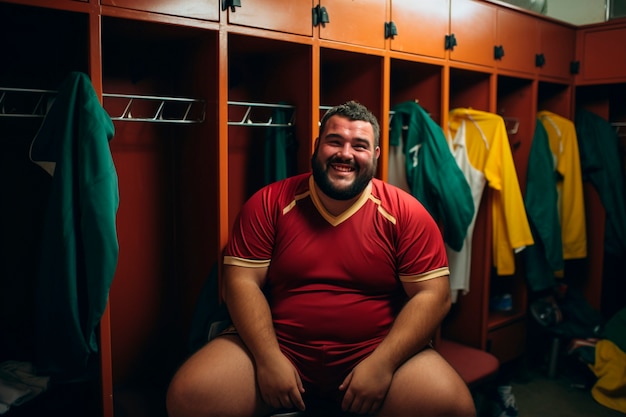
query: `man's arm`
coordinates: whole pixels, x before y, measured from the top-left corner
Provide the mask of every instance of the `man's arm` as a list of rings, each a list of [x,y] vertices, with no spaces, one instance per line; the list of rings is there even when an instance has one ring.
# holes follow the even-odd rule
[[[267,267],[253,268],[229,265],[223,265],[223,271],[222,294],[229,311],[232,320],[235,325],[240,336],[254,358],[257,374],[257,379],[263,400],[268,404],[277,408],[294,408],[305,409],[301,394],[304,390],[298,372],[280,350],[273,326],[270,308],[262,289],[266,279]]]
[[[447,275],[420,282],[406,282],[402,284],[410,299],[397,317],[388,335],[371,355],[386,362],[395,369],[411,357],[420,351],[428,344],[451,307],[449,279]]]
[[[448,275],[420,282],[409,282],[403,283],[405,290],[410,298],[397,317],[389,333],[372,354],[357,365],[345,380],[340,389],[345,391],[342,408],[347,411],[364,414],[373,413],[381,406],[392,379],[395,370],[406,361],[424,348],[429,342],[451,306],[450,291]]]

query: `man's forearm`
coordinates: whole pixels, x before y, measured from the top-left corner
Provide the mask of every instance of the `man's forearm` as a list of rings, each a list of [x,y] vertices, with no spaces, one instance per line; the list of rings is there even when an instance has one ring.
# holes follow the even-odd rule
[[[223,295],[233,322],[240,336],[257,361],[262,361],[279,351],[278,345],[273,327],[270,309],[264,294],[260,288],[254,282],[238,279],[229,279],[224,282]]]
[[[403,308],[397,317],[389,333],[373,353],[372,357],[385,362],[395,370],[402,364],[421,350],[429,343],[433,335],[450,308],[450,299],[436,292],[424,291],[413,296]]]

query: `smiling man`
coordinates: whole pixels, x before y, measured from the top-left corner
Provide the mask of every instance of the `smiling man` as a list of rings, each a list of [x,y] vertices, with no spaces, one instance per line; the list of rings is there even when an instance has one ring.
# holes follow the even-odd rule
[[[322,193],[330,199],[342,201],[354,199],[364,190],[375,174],[380,150],[378,140],[380,133],[378,123],[374,117],[370,121],[362,120],[352,120],[341,117],[331,117],[335,111],[329,111],[322,121],[325,131],[324,139],[320,144],[320,138],[317,139],[315,151],[311,161],[315,183]],[[375,143],[371,143],[373,136]]]
[[[380,128],[376,117],[363,106],[353,101],[330,109],[322,119],[312,161],[312,171],[261,188],[243,207],[224,253],[223,297],[235,325],[200,349],[182,365],[171,382],[166,401],[170,417],[215,416],[261,417],[282,409],[314,410],[323,408],[331,412],[391,417],[416,416],[475,416],[474,404],[465,383],[443,358],[428,345],[450,306],[447,258],[440,231],[431,216],[414,197],[374,177],[379,154]]]

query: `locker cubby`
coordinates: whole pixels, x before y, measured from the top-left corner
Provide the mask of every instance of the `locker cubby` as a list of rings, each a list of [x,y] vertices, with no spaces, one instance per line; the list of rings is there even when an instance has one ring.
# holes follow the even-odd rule
[[[30,160],[30,147],[61,84],[71,71],[87,71],[89,51],[87,42],[88,16],[81,13],[53,10],[48,13],[38,8],[0,3],[0,35],[5,41],[0,44],[0,54],[3,58],[0,67],[0,130],[2,137],[0,163],[7,204],[2,204],[0,211],[3,249],[0,256],[0,326],[2,337],[0,345],[0,361],[13,360],[33,362],[35,353],[34,336],[33,332],[38,265],[42,249],[41,235],[43,230],[46,207],[51,188],[51,176]],[[48,36],[38,36],[40,29]]]
[[[590,181],[586,181],[583,173],[587,227],[587,245],[588,257],[583,260],[567,261],[565,270],[571,284],[581,287],[591,306],[602,312],[606,317],[610,317],[624,306],[626,293],[622,278],[624,266],[624,259],[610,253],[604,249],[604,243],[607,215],[600,193]],[[622,165],[622,181],[626,181],[626,106],[624,102],[624,96],[626,92],[626,83],[612,83],[608,84],[577,86],[575,91],[576,107],[588,110],[601,117],[613,125],[617,135],[619,154]]]
[[[147,401],[143,407],[146,414],[156,416],[163,412],[162,398],[172,373],[188,354],[187,343],[196,299],[218,255],[218,205],[217,54],[217,33],[191,28],[110,17],[102,17],[102,74],[105,110],[118,114],[120,105],[106,93],[165,98],[164,120],[145,121],[144,116],[152,111],[153,104],[138,103],[132,119],[114,121],[116,132],[111,147],[119,181],[120,204],[117,217],[120,252],[117,271],[110,293],[112,375],[115,405],[118,412],[130,412],[133,403],[152,395],[158,396],[159,401]],[[180,109],[168,109],[170,99],[177,98],[198,100],[204,103],[194,122],[181,122],[177,116]]]
[[[602,85],[586,86],[577,86],[575,96],[576,107],[584,108],[597,114],[609,120],[610,112],[612,107],[611,92],[615,87],[615,85],[607,84]]]
[[[231,225],[243,204],[250,196],[264,185],[264,145],[267,140],[271,140],[271,133],[267,131],[278,127],[262,126],[270,123],[274,105],[283,104],[293,107],[291,111],[287,110],[287,116],[291,123],[295,142],[292,147],[293,160],[287,161],[293,171],[300,173],[309,170],[311,143],[311,76],[312,58],[310,45],[285,42],[242,35],[230,34],[228,41],[228,101],[238,103],[251,103],[250,124],[230,123],[242,120],[249,106],[228,105],[228,208],[229,225]]]
[[[449,106],[450,110],[457,108],[469,107],[483,111],[490,111],[491,108],[490,95],[491,90],[490,81],[492,74],[469,70],[456,68],[450,68],[450,91]]]
[[[489,280],[491,268],[491,252],[490,191],[487,186],[483,194],[476,220],[472,242],[472,254],[470,286],[468,294],[461,296],[451,309],[442,326],[442,336],[452,340],[456,340],[481,349],[486,349],[486,339],[489,296]],[[457,108],[472,108],[483,111],[491,111],[492,107],[491,98],[491,74],[452,66],[449,70],[449,110]],[[468,323],[469,311],[476,316],[472,319],[474,326]]]
[[[542,81],[539,81],[537,90],[538,98],[537,111],[546,110],[567,117],[571,113],[572,99],[572,90],[571,86],[567,84]]]
[[[381,85],[383,78],[383,56],[368,55],[347,51],[325,48],[320,49],[320,105],[325,106],[332,106],[343,103],[349,100],[356,100],[370,109],[380,121],[382,114],[382,90]],[[320,119],[324,112],[320,111]]]
[[[497,113],[504,118],[512,154],[522,194],[524,194],[529,153],[535,126],[536,110],[533,93],[533,80],[529,79],[504,76],[497,76]]]
[[[14,4],[0,3],[0,62],[0,129],[2,140],[0,155],[0,170],[6,203],[0,208],[1,252],[0,261],[0,363],[15,361],[31,363],[37,373],[38,350],[42,346],[36,346],[37,315],[40,308],[36,303],[41,255],[45,250],[42,239],[52,182],[52,177],[30,159],[30,147],[62,83],[72,71],[89,73],[89,15],[78,5],[75,11],[63,10],[45,10],[41,8]],[[70,397],[74,401],[63,405],[62,412],[68,415],[97,415],[101,403],[100,376],[95,367],[94,372],[85,372],[80,381],[72,381],[62,376],[53,375],[48,382],[48,389],[35,400],[10,409],[9,415],[37,415],[61,412],[62,399]]]
[[[512,155],[517,173],[519,186],[523,196],[525,191],[527,166],[534,131],[536,115],[536,108],[534,92],[535,82],[531,79],[499,75],[497,79],[497,85],[496,104],[497,112],[504,119]],[[489,292],[490,306],[487,325],[489,330],[496,329],[504,325],[510,325],[525,316],[527,301],[527,292],[525,278],[523,256],[518,253],[515,258],[515,273],[510,276],[498,276],[492,268]],[[508,293],[512,300],[512,307],[510,311],[499,311],[491,307],[491,302],[494,298]]]
[[[443,68],[440,66],[391,58],[390,81],[390,103],[391,109],[395,105],[408,101],[417,100],[420,106],[428,112],[433,120],[441,125],[442,121],[441,108],[442,110],[442,76]]]

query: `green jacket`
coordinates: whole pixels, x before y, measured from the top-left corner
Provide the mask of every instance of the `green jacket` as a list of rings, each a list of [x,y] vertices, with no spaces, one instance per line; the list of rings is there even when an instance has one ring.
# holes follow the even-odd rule
[[[626,199],[618,139],[616,132],[608,122],[599,116],[589,111],[577,108],[575,122],[580,151],[583,179],[590,181],[598,193],[606,213],[605,239],[604,244],[607,252],[620,256],[626,252]]]
[[[52,162],[54,169],[42,240],[36,296],[35,327],[36,357],[35,362],[39,374],[78,377],[86,373],[88,363],[98,351],[96,328],[105,309],[118,258],[118,245],[115,221],[119,201],[117,176],[109,146],[115,130],[112,121],[101,105],[89,79],[85,73],[73,72],[64,81],[31,147],[31,159],[41,165]]]
[[[554,273],[564,268],[561,228],[557,203],[558,198],[556,173],[554,157],[551,151],[547,133],[541,122],[537,121],[528,161],[526,193],[524,203],[531,228],[535,245],[528,246],[523,252],[528,284],[533,291],[539,291],[551,288],[555,285]]]
[[[472,221],[475,208],[470,187],[463,173],[458,166],[451,152],[442,129],[437,125],[423,108],[413,101],[408,101],[397,105],[393,108],[394,114],[390,122],[390,146],[403,146],[403,152],[406,157],[406,178],[412,194],[421,202],[435,220],[442,223],[444,241],[454,250],[459,251],[462,247],[468,228]],[[402,145],[403,126],[407,127],[404,143]]]

